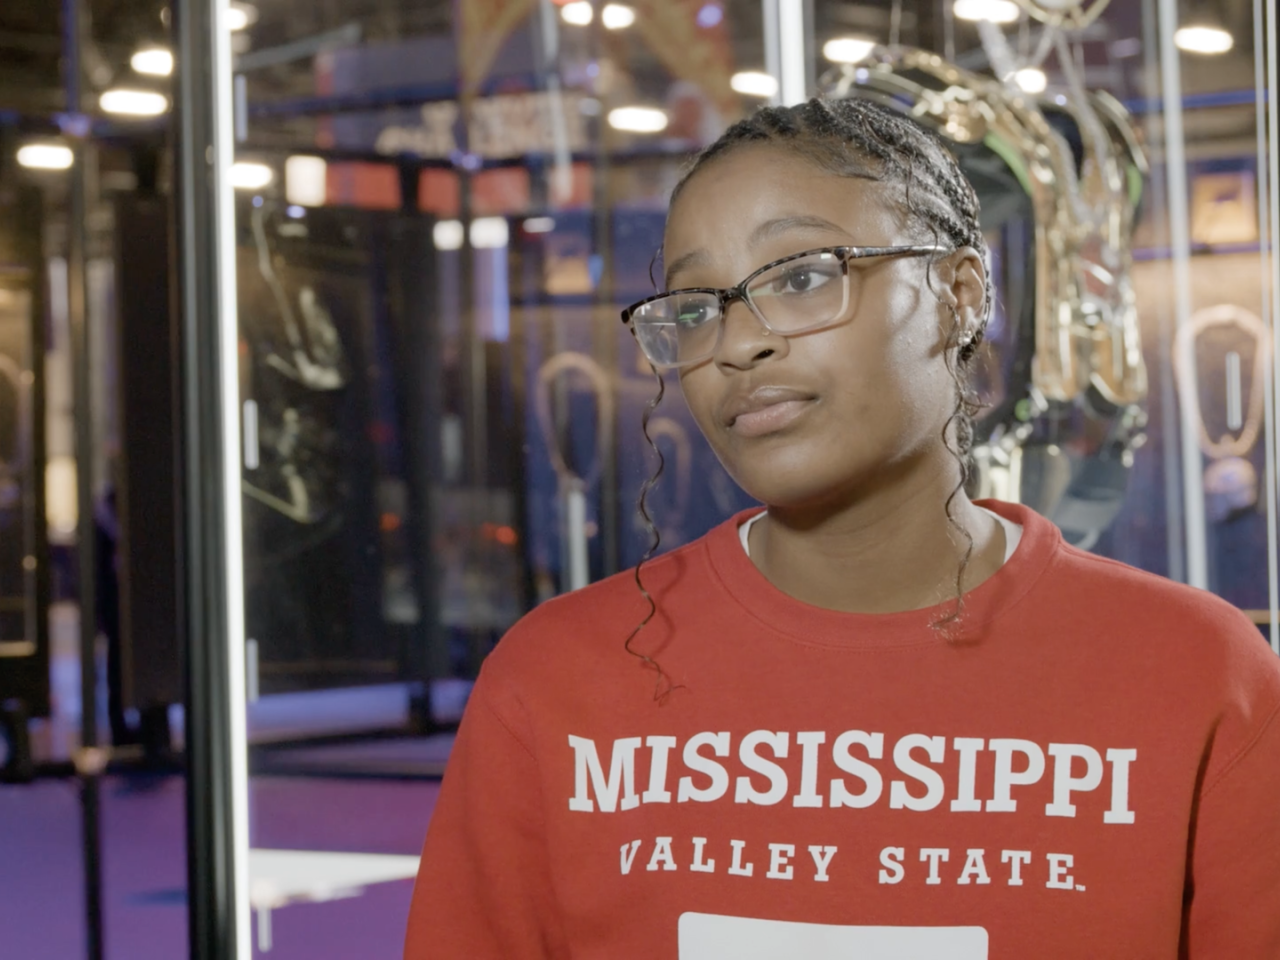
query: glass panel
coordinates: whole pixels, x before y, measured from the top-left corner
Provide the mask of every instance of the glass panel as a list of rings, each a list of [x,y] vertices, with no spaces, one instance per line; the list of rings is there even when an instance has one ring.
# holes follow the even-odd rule
[[[656,378],[617,312],[656,290],[666,203],[690,155],[765,100],[796,100],[795,89],[926,101],[951,87],[1009,82],[1025,103],[1001,136],[974,133],[981,117],[958,110],[937,122],[982,198],[996,305],[975,377],[983,399],[975,490],[1031,505],[1055,520],[1077,546],[1181,580],[1199,581],[1264,622],[1275,608],[1274,420],[1269,399],[1270,251],[1258,212],[1265,204],[1253,20],[1244,4],[1230,7],[1231,57],[1180,55],[1180,93],[1161,45],[1172,33],[1154,3],[1104,5],[1063,33],[1022,12],[1009,26],[976,25],[932,4],[659,0],[622,4],[509,1],[318,6],[294,1],[243,8],[247,26],[236,33],[236,215],[252,836],[256,952],[277,957],[397,956],[420,840],[471,684],[501,634],[534,605],[690,541],[751,502],[724,472],[667,377]],[[907,62],[906,47],[943,55],[946,64],[902,66],[898,88],[875,87],[872,65]],[[1036,188],[1025,158],[1043,146],[1055,156],[1056,192]],[[633,508],[658,465],[665,464],[644,516]],[[1045,302],[1066,249],[1074,272]],[[1067,221],[1086,232],[1063,247]],[[1165,105],[1183,103],[1181,127]]]

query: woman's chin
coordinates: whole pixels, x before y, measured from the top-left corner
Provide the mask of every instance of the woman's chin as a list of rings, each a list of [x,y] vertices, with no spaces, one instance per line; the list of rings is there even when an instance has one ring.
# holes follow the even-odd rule
[[[730,469],[730,474],[749,496],[773,508],[786,510],[819,509],[828,504],[835,505],[847,499],[851,484],[848,476],[829,476],[815,465],[807,469],[799,465],[791,465],[771,471],[753,464],[753,469],[740,476]]]

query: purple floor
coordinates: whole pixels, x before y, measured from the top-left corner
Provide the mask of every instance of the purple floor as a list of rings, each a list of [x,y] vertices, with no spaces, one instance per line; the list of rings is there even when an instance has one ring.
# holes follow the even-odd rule
[[[102,817],[106,960],[180,960],[187,955],[183,781],[173,777],[156,780],[112,777],[102,784]],[[78,960],[85,955],[78,785],[73,781],[49,781],[23,786],[0,786],[0,960]],[[312,778],[255,777],[251,783],[250,818],[253,845],[262,847],[381,853],[418,853],[439,785],[430,781],[331,780]],[[399,960],[411,886],[410,880],[370,886],[360,898],[283,907],[273,913],[274,948],[263,956],[269,960]]]

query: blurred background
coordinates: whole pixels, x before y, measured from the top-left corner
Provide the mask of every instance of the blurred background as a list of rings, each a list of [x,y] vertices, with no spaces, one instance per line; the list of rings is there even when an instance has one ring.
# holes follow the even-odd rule
[[[973,492],[1032,504],[1083,548],[1216,592],[1254,618],[1261,642],[1278,642],[1273,341],[1277,330],[1276,12],[1270,0],[628,0],[207,0],[173,8],[158,0],[3,0],[0,24],[0,956],[166,960],[188,954],[189,872],[189,731],[224,721],[199,692],[226,699],[247,765],[248,892],[253,954],[286,960],[398,958],[417,856],[471,682],[501,634],[537,602],[635,565],[652,543],[634,502],[658,462],[641,433],[641,413],[659,386],[617,313],[648,293],[668,196],[691,155],[757,106],[815,95],[875,97],[913,111],[947,139],[982,195],[998,303],[978,372],[983,401]],[[663,551],[690,541],[752,502],[728,479],[673,392],[648,428],[667,465],[650,502]],[[193,577],[191,438],[224,429],[230,410],[234,484],[223,485],[231,581],[204,597]],[[218,288],[235,393],[215,408],[189,390],[192,276]],[[190,132],[222,104],[228,141],[207,157],[211,181],[229,188],[223,255],[193,260]],[[204,100],[179,93],[179,78],[206,76],[210,62],[181,62],[178,26],[213,9],[231,78]],[[236,678],[227,688],[187,665],[202,654],[192,609],[227,602]]]

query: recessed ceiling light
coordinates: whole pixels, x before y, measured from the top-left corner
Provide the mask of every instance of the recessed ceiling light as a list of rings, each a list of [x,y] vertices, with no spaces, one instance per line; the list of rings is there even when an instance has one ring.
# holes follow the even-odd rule
[[[593,21],[594,11],[592,3],[587,0],[575,0],[575,2],[568,3],[561,7],[561,17],[567,24],[582,26],[589,25]]]
[[[641,106],[628,106],[612,109],[608,115],[608,123],[616,130],[639,133],[656,133],[666,129],[669,121],[665,112],[661,109]]]
[[[438,250],[451,251],[461,249],[465,238],[465,233],[463,225],[460,220],[442,220],[436,222],[433,227],[433,243]]]
[[[243,30],[257,21],[259,17],[259,13],[256,7],[248,3],[232,2],[227,11],[227,26],[232,31],[238,31]]]
[[[770,74],[759,71],[740,71],[731,77],[731,88],[741,94],[766,98],[774,97],[778,90],[778,80]]]
[[[162,48],[146,48],[133,53],[131,60],[131,66],[138,73],[155,76],[171,76],[174,66],[174,56],[169,50]]]
[[[274,173],[270,166],[260,163],[243,161],[232,164],[230,176],[231,185],[237,189],[256,190],[264,187],[271,183],[274,178]]]
[[[827,41],[823,47],[823,54],[828,60],[838,63],[857,63],[863,60],[871,54],[876,45],[874,41],[866,38],[856,37],[841,37]]]
[[[1019,7],[1011,0],[955,0],[953,11],[957,18],[968,21],[988,21],[999,24],[1015,23],[1020,17]]]
[[[70,148],[62,144],[35,143],[22,146],[17,152],[18,163],[28,169],[51,170],[66,170],[74,164],[74,154]]]
[[[472,247],[479,249],[493,249],[507,247],[509,240],[509,226],[507,220],[501,216],[477,218],[470,223],[470,239]]]
[[[327,162],[320,157],[304,155],[295,155],[287,158],[284,167],[286,200],[292,204],[315,207],[324,205],[327,197]]]
[[[1013,80],[1020,89],[1029,94],[1036,94],[1044,92],[1047,87],[1047,78],[1045,73],[1037,68],[1025,68],[1014,72]]]
[[[1234,44],[1233,36],[1226,30],[1216,26],[1200,25],[1191,25],[1179,28],[1175,33],[1175,43],[1178,48],[1187,52],[1210,55],[1220,54],[1230,51]]]
[[[157,92],[122,88],[116,88],[104,92],[99,99],[100,106],[106,113],[129,116],[154,116],[164,113],[168,108],[167,98]]]
[[[609,3],[602,10],[602,23],[605,28],[611,30],[619,30],[628,28],[634,24],[637,15],[634,8],[623,4]]]

